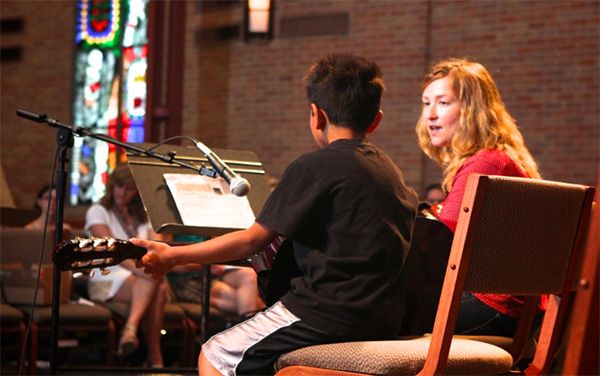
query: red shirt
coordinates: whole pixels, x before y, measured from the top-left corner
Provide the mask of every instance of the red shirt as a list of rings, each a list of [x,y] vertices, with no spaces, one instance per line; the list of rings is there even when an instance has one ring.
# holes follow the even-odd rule
[[[453,181],[451,189],[444,202],[441,203],[441,210],[438,214],[440,220],[454,232],[455,232],[462,200],[465,190],[468,176],[473,173],[492,175],[510,176],[519,177],[528,177],[526,173],[505,153],[499,150],[482,150],[469,158],[460,166]],[[512,317],[517,317],[523,305],[522,299],[510,295],[473,293],[474,296],[482,302],[499,312]]]

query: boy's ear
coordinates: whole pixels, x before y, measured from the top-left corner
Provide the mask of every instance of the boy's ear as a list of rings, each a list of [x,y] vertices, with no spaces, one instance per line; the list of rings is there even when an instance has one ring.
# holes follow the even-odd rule
[[[367,128],[367,132],[368,134],[373,132],[377,127],[382,119],[384,114],[382,110],[380,109],[376,115],[373,121],[369,127]]]
[[[315,123],[314,124],[315,128],[319,130],[323,130],[327,124],[328,120],[326,115],[324,111],[318,107],[315,103],[310,103],[311,109],[311,121]]]

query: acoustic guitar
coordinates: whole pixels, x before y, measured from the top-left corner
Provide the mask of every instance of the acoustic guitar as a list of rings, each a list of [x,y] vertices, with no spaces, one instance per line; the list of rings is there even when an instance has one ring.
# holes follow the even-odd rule
[[[432,214],[436,208],[432,210],[421,210],[416,218],[412,234],[412,241],[404,263],[401,282],[404,292],[405,313],[401,331],[401,335],[420,335],[431,331],[433,326],[453,237],[453,233]],[[301,275],[293,254],[293,244],[291,240],[279,238],[262,251],[248,260],[257,273],[259,291],[264,302],[269,306],[278,301],[291,287],[291,280]]]

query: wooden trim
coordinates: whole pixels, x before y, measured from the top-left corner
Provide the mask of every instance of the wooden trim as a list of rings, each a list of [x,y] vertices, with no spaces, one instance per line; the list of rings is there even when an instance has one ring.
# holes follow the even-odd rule
[[[570,319],[571,323],[570,332],[567,338],[566,354],[562,374],[567,375],[599,374],[600,369],[598,360],[599,344],[599,296],[600,292],[599,269],[600,227],[600,191],[598,191],[592,212],[592,218],[589,225],[581,272],[574,303],[575,310]],[[600,188],[600,179],[596,186]]]
[[[276,376],[369,376],[369,374],[342,371],[326,369],[317,368],[305,366],[290,366],[282,369],[276,373]]]
[[[157,113],[157,108],[161,103],[162,86],[161,81],[163,47],[162,43],[163,37],[163,23],[164,5],[164,1],[150,1],[148,4],[148,43],[147,62],[146,81],[147,86],[146,101],[145,136],[145,141],[156,141],[159,133],[158,130],[159,122],[156,117]]]
[[[170,137],[180,135],[182,131],[183,87],[184,68],[185,46],[184,35],[185,37],[185,14],[187,2],[183,1],[170,1],[168,44],[169,47],[167,63],[166,96],[167,105],[170,115],[165,132],[166,137]]]
[[[441,374],[445,368],[448,358],[449,351],[460,306],[461,298],[467,275],[473,240],[472,234],[478,223],[484,197],[490,180],[487,176],[472,174],[468,179],[461,206],[461,210],[450,254],[435,321],[428,354],[424,366],[418,375],[426,375]]]

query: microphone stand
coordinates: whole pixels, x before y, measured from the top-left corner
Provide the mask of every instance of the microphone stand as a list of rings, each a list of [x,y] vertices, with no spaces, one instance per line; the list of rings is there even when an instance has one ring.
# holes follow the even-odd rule
[[[61,244],[63,233],[63,225],[64,203],[66,191],[67,172],[66,167],[68,160],[67,153],[68,149],[72,147],[74,142],[73,133],[64,128],[60,128],[57,132],[56,139],[59,163],[56,168],[55,174],[56,188],[57,193],[56,201],[57,209],[55,215],[55,244]],[[50,358],[50,375],[56,375],[56,361],[58,354],[58,326],[60,299],[61,272],[56,264],[53,265],[53,279],[51,315],[51,331],[50,335],[51,339]]]
[[[68,161],[67,150],[73,146],[74,136],[89,137],[120,146],[125,149],[131,151],[197,171],[201,175],[216,177],[216,171],[206,168],[203,163],[199,166],[176,159],[174,151],[164,155],[151,150],[147,150],[129,143],[117,140],[107,135],[95,133],[87,128],[63,123],[55,119],[50,118],[45,114],[39,114],[17,108],[16,114],[21,117],[35,122],[44,123],[57,129],[56,141],[59,153],[59,162],[55,174],[57,194],[57,203],[55,219],[55,244],[62,243],[64,207],[66,191],[67,172],[66,167]],[[51,329],[50,366],[49,371],[50,375],[56,375],[56,363],[58,356],[58,330],[60,306],[60,299],[61,271],[55,263],[53,271],[52,302],[51,311]]]

